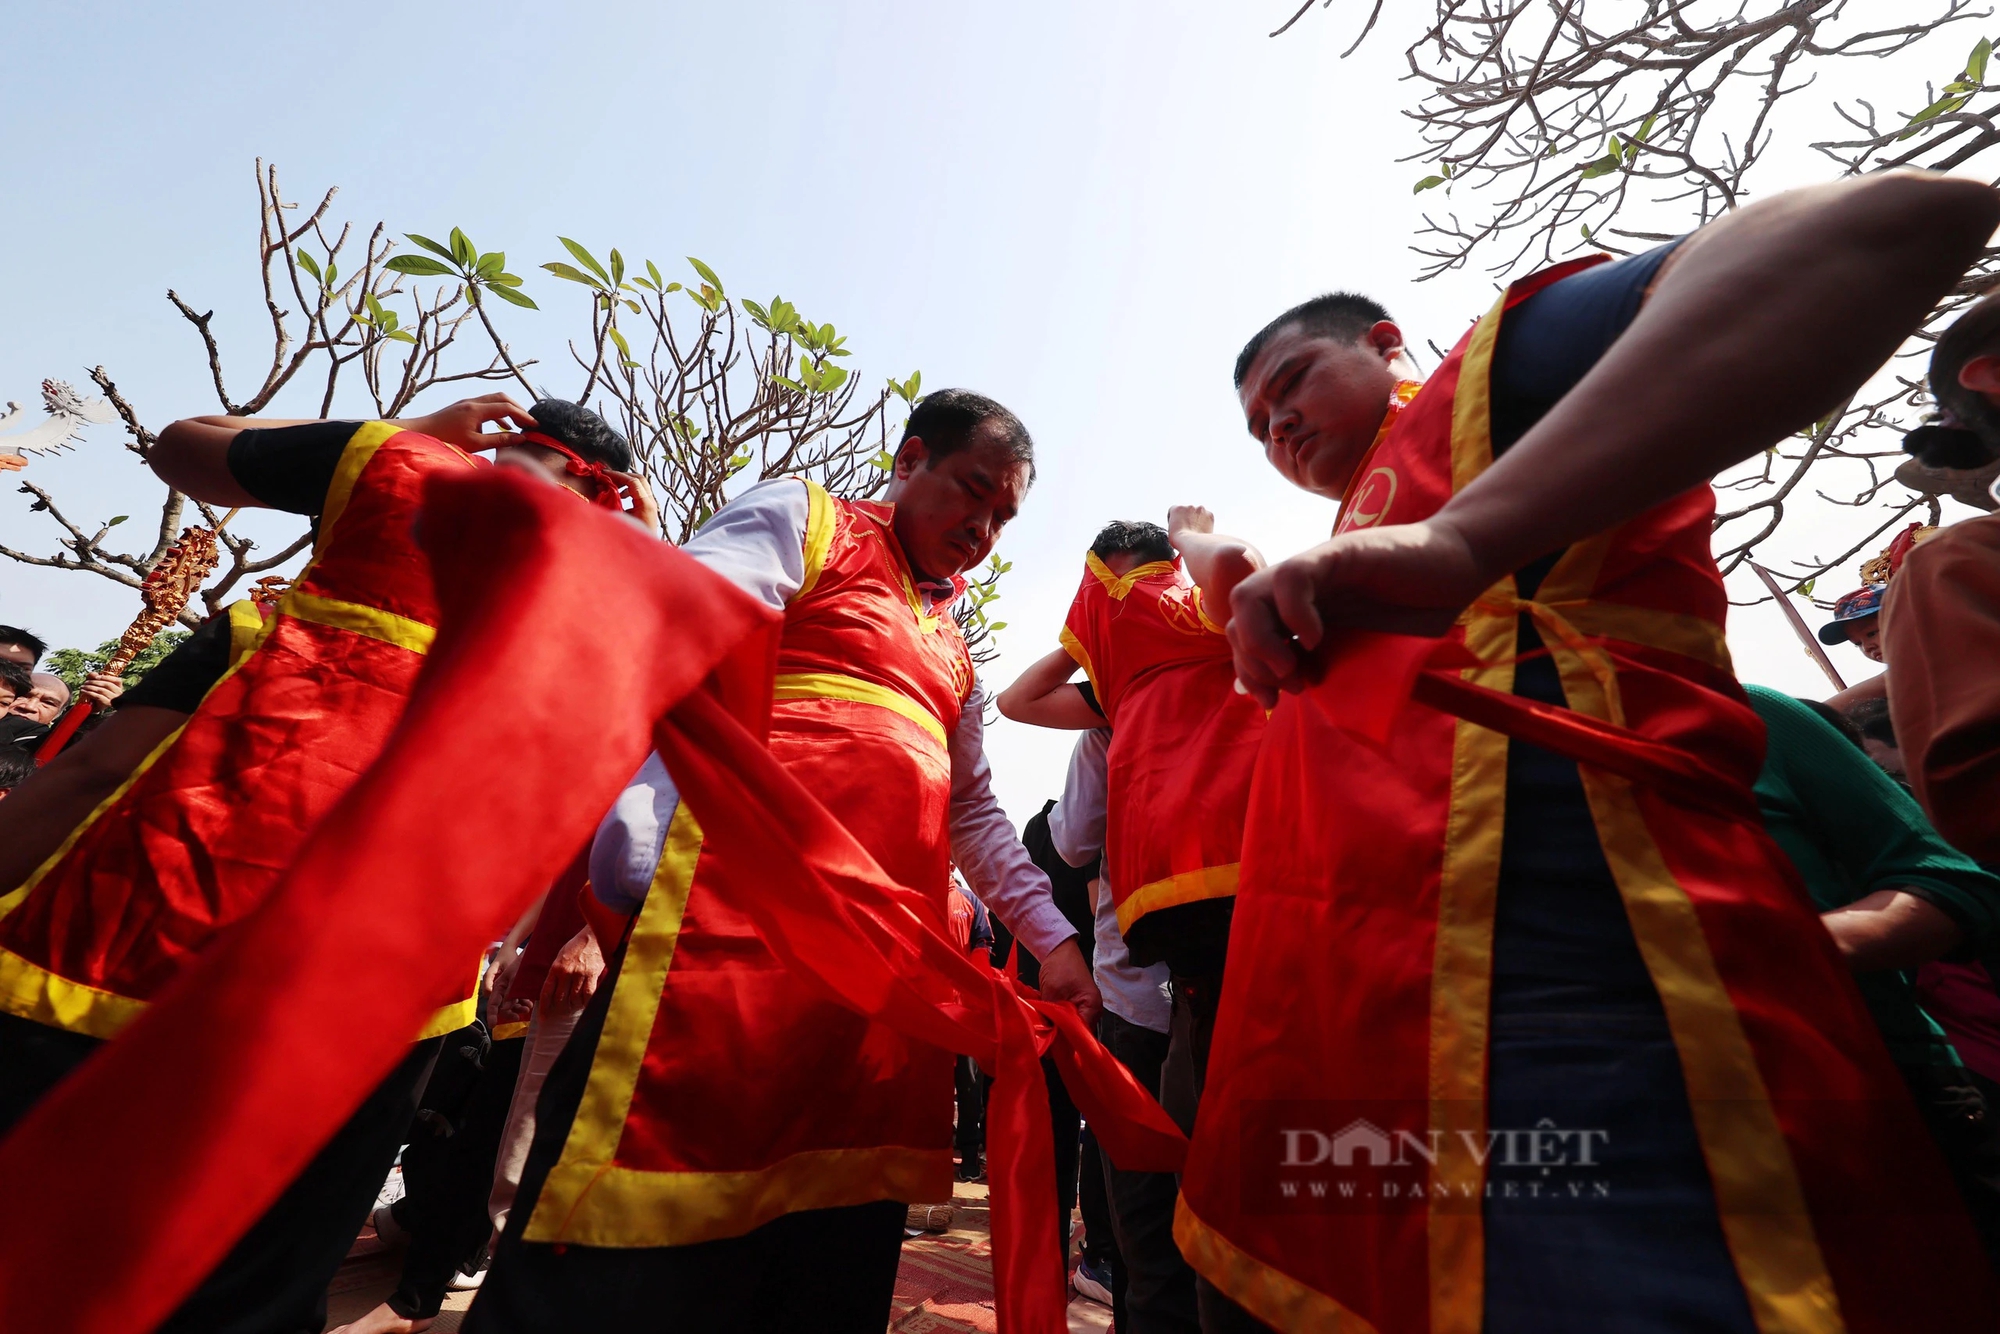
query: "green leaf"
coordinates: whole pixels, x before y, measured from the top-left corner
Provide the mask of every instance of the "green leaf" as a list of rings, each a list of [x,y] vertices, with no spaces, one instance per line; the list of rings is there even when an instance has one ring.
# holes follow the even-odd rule
[[[448,260],[453,258],[452,251],[435,241],[419,234],[406,234],[407,239]]]
[[[522,280],[519,276],[504,272],[492,276],[488,281],[495,286],[518,287],[522,285]]]
[[[474,267],[475,274],[480,277],[490,279],[505,271],[505,252],[490,252],[478,257]]]
[[[622,302],[632,313],[637,314],[643,313],[643,308],[638,302],[627,299]]]
[[[989,633],[997,633],[1007,628],[1007,622],[1002,621],[990,623],[987,627]]]
[[[126,522],[129,517],[128,515],[119,515],[109,520],[105,525],[107,528],[116,526]]]
[[[646,263],[647,274],[656,288],[664,286],[665,280],[653,261],[649,259]]]
[[[1441,175],[1430,175],[1419,181],[1413,188],[1413,194],[1425,191],[1447,183],[1448,178]]]
[[[328,287],[334,286],[337,282],[338,273],[337,266],[329,261],[325,274],[324,285]]]
[[[1586,180],[1598,178],[1619,171],[1624,164],[1622,158],[1615,148],[1611,152],[1583,167],[1580,173],[1581,178]]]
[[[605,286],[614,286],[608,273],[589,251],[578,243],[568,237],[558,237],[561,242],[574,258],[602,281]]]
[[[622,332],[614,325],[607,330],[609,337],[628,361],[631,357],[630,346]]]
[[[529,309],[538,309],[536,303],[524,294],[508,286],[495,286],[487,287],[488,291],[512,304]]]
[[[1589,240],[1591,236],[1591,229],[1588,223],[1581,225],[1581,234],[1584,240]]]
[[[413,344],[418,340],[408,332],[397,330],[391,330],[385,335],[389,338],[401,342]]]
[[[875,456],[869,460],[872,465],[885,472],[893,471],[894,463],[894,457],[886,450],[879,450]]]
[[[1977,87],[1982,86],[1992,48],[1992,42],[1988,39],[1982,38],[1974,47],[1968,60],[1965,72],[1965,81]]]
[[[624,261],[619,251],[614,247],[609,253],[611,276],[614,285],[623,283],[626,269]]]
[[[561,278],[596,289],[600,286],[595,279],[571,265],[560,262],[543,263],[542,268]]]
[[[297,265],[317,280],[321,278],[321,269],[310,253],[302,249],[296,252]]]
[[[477,250],[460,228],[454,227],[450,235],[451,258],[462,268],[470,267],[477,259]]]
[[[1648,115],[1631,137],[1632,141],[1641,143],[1646,141],[1658,118],[1658,112]]]
[[[1905,140],[1917,134],[1923,124],[1937,117],[1958,110],[1970,100],[1970,93],[1961,93],[1940,99],[1912,116],[1908,123],[1910,128],[1898,136],[1898,141]]]
[[[1816,576],[1801,583],[1799,590],[1806,597],[1810,598],[1817,581]]]
[[[419,276],[448,276],[454,272],[450,267],[426,256],[414,255],[401,255],[388,258],[385,267],[394,272]]]
[[[720,296],[724,294],[725,290],[721,280],[709,266],[700,260],[689,255],[688,261],[701,277],[713,288],[716,295]]]

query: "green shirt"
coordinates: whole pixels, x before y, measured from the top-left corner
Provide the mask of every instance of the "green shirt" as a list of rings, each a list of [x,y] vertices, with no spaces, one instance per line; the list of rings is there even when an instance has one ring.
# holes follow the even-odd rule
[[[1912,893],[1949,914],[1966,934],[1963,951],[1970,958],[1990,950],[2000,929],[2000,880],[1943,841],[1911,796],[1812,708],[1791,697],[1764,687],[1748,686],[1748,696],[1769,730],[1767,756],[1754,790],[1769,833],[1796,866],[1820,912],[1837,909],[1884,888]],[[1894,1059],[1903,1064],[1960,1064],[1943,1031],[1918,1005],[1909,974],[1889,969],[1855,976]]]

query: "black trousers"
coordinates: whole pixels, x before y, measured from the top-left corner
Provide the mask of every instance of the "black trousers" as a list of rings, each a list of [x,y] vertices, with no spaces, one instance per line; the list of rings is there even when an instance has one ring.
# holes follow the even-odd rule
[[[463,1328],[472,1334],[540,1334],[566,1330],[700,1331],[704,1334],[789,1334],[807,1328],[818,1334],[881,1334],[889,1320],[907,1205],[889,1201],[787,1214],[743,1236],[689,1245],[625,1249],[524,1242],[522,1236],[549,1171],[558,1158],[583,1095],[622,961],[622,951],[613,959],[573,1038],[554,1064],[537,1105],[537,1129],[513,1209],[488,1274]]]
[[[1927,1126],[1940,1147],[1992,1263],[2000,1271],[2000,1112],[1974,1075],[1960,1067],[1935,1065],[1899,1066]]]
[[[1106,1158],[1103,1164],[1111,1224],[1124,1270],[1126,1328],[1133,1334],[1195,1334],[1199,1330],[1194,1273],[1181,1255],[1171,1233],[1178,1186],[1173,1174],[1121,1171]],[[1099,1021],[1099,1037],[1108,1050],[1131,1071],[1141,1085],[1158,1095],[1169,1043],[1168,1035],[1148,1030],[1106,1010]]]
[[[408,1204],[396,1212],[411,1236],[398,1288],[386,1301],[393,1311],[407,1318],[429,1318],[439,1314],[454,1272],[475,1264],[492,1232],[487,1209],[499,1147],[526,1043],[525,1036],[493,1042],[484,1057],[484,1064],[449,1138],[440,1136],[441,1151],[433,1179],[406,1197]]]
[[[155,1334],[319,1334],[326,1322],[326,1290],[367,1217],[414,1115],[416,1095],[441,1044],[435,1039],[418,1044]],[[9,1126],[102,1042],[55,1030],[14,1016],[0,1014],[0,1104]]]
[[[954,1150],[966,1166],[976,1168],[984,1149],[984,1109],[986,1085],[972,1057],[960,1055],[955,1058],[954,1069],[956,1120],[954,1131]]]

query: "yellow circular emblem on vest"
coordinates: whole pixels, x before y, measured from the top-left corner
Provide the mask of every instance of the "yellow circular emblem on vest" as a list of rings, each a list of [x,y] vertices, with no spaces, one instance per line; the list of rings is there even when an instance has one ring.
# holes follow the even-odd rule
[[[1384,466],[1375,469],[1365,478],[1355,493],[1348,513],[1339,526],[1340,532],[1373,526],[1381,522],[1393,503],[1398,487],[1398,476],[1392,468]]]

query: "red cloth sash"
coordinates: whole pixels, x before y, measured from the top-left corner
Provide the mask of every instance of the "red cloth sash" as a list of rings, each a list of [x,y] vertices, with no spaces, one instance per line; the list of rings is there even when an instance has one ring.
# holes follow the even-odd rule
[[[1946,1172],[1845,969],[1781,854],[1764,834],[1749,793],[1762,758],[1763,731],[1730,674],[1721,628],[1727,600],[1708,548],[1713,495],[1702,487],[1568,550],[1527,600],[1509,577],[1487,593],[1442,643],[1368,634],[1338,637],[1322,682],[1274,712],[1253,791],[1228,974],[1175,1234],[1194,1267],[1262,1319],[1286,1329],[1478,1330],[1484,1309],[1483,1160],[1461,1147],[1485,1135],[1488,1001],[1509,735],[1576,757],[1606,858],[1673,1032],[1726,1239],[1760,1330],[1992,1329],[1992,1279]],[[1458,347],[1394,425],[1344,506],[1340,529],[1422,520],[1491,463],[1487,383],[1502,310],[1576,268],[1567,265],[1516,285]],[[1394,1204],[1314,1204],[1308,1173],[1286,1167],[1288,1129],[1337,1136],[1360,1120],[1440,1144]],[[1555,708],[1511,694],[1524,616],[1556,661],[1570,708]]]
[[[554,879],[654,744],[703,781],[702,816],[711,841],[761,838],[760,852],[805,863],[786,896],[750,896],[772,948],[840,995],[917,1040],[950,1043],[1000,1068],[992,1155],[1003,1330],[1051,1334],[1064,1330],[1062,1277],[1047,1239],[1053,1196],[1038,1049],[1048,1044],[1115,1161],[1137,1170],[1173,1170],[1185,1143],[1154,1103],[1066,1009],[1012,995],[908,907],[913,892],[891,884],[808,794],[759,757],[754,728],[769,687],[776,617],[691,560],[627,524],[566,502],[542,485],[498,471],[429,483],[422,532],[442,607],[441,632],[401,724],[380,757],[318,825],[263,904],[172,983],[147,1012],[0,1140],[0,1177],[19,1198],[39,1200],[37,1222],[0,1251],[0,1329],[122,1334],[154,1326],[188,1293],[400,1058],[454,958],[477,953]],[[330,1011],[347,1021],[334,1041],[324,1020]],[[655,736],[654,720],[685,705]],[[85,1256],[93,1281],[76,1283]]]
[[[1236,690],[1229,642],[1202,606],[1201,593],[1178,561],[1144,564],[1119,577],[1092,554],[1068,614],[1060,640],[1088,675],[1113,733],[1107,760],[1107,864],[1119,925],[1138,964],[1157,962],[1171,924],[1153,915],[1184,905],[1231,896],[1235,892],[1250,783],[1265,723],[1264,709]]]
[[[383,422],[359,426],[341,455],[310,562],[259,632],[254,648],[212,688],[189,720],[19,893],[0,901],[0,1007],[49,1025],[109,1038],[231,925],[260,904],[313,826],[378,754],[401,715],[438,621],[437,605],[413,529],[424,479],[442,472],[471,472],[470,456],[442,442]],[[477,976],[475,949],[448,990],[439,1006],[470,996]],[[249,618],[232,615],[232,628],[249,629]]]

